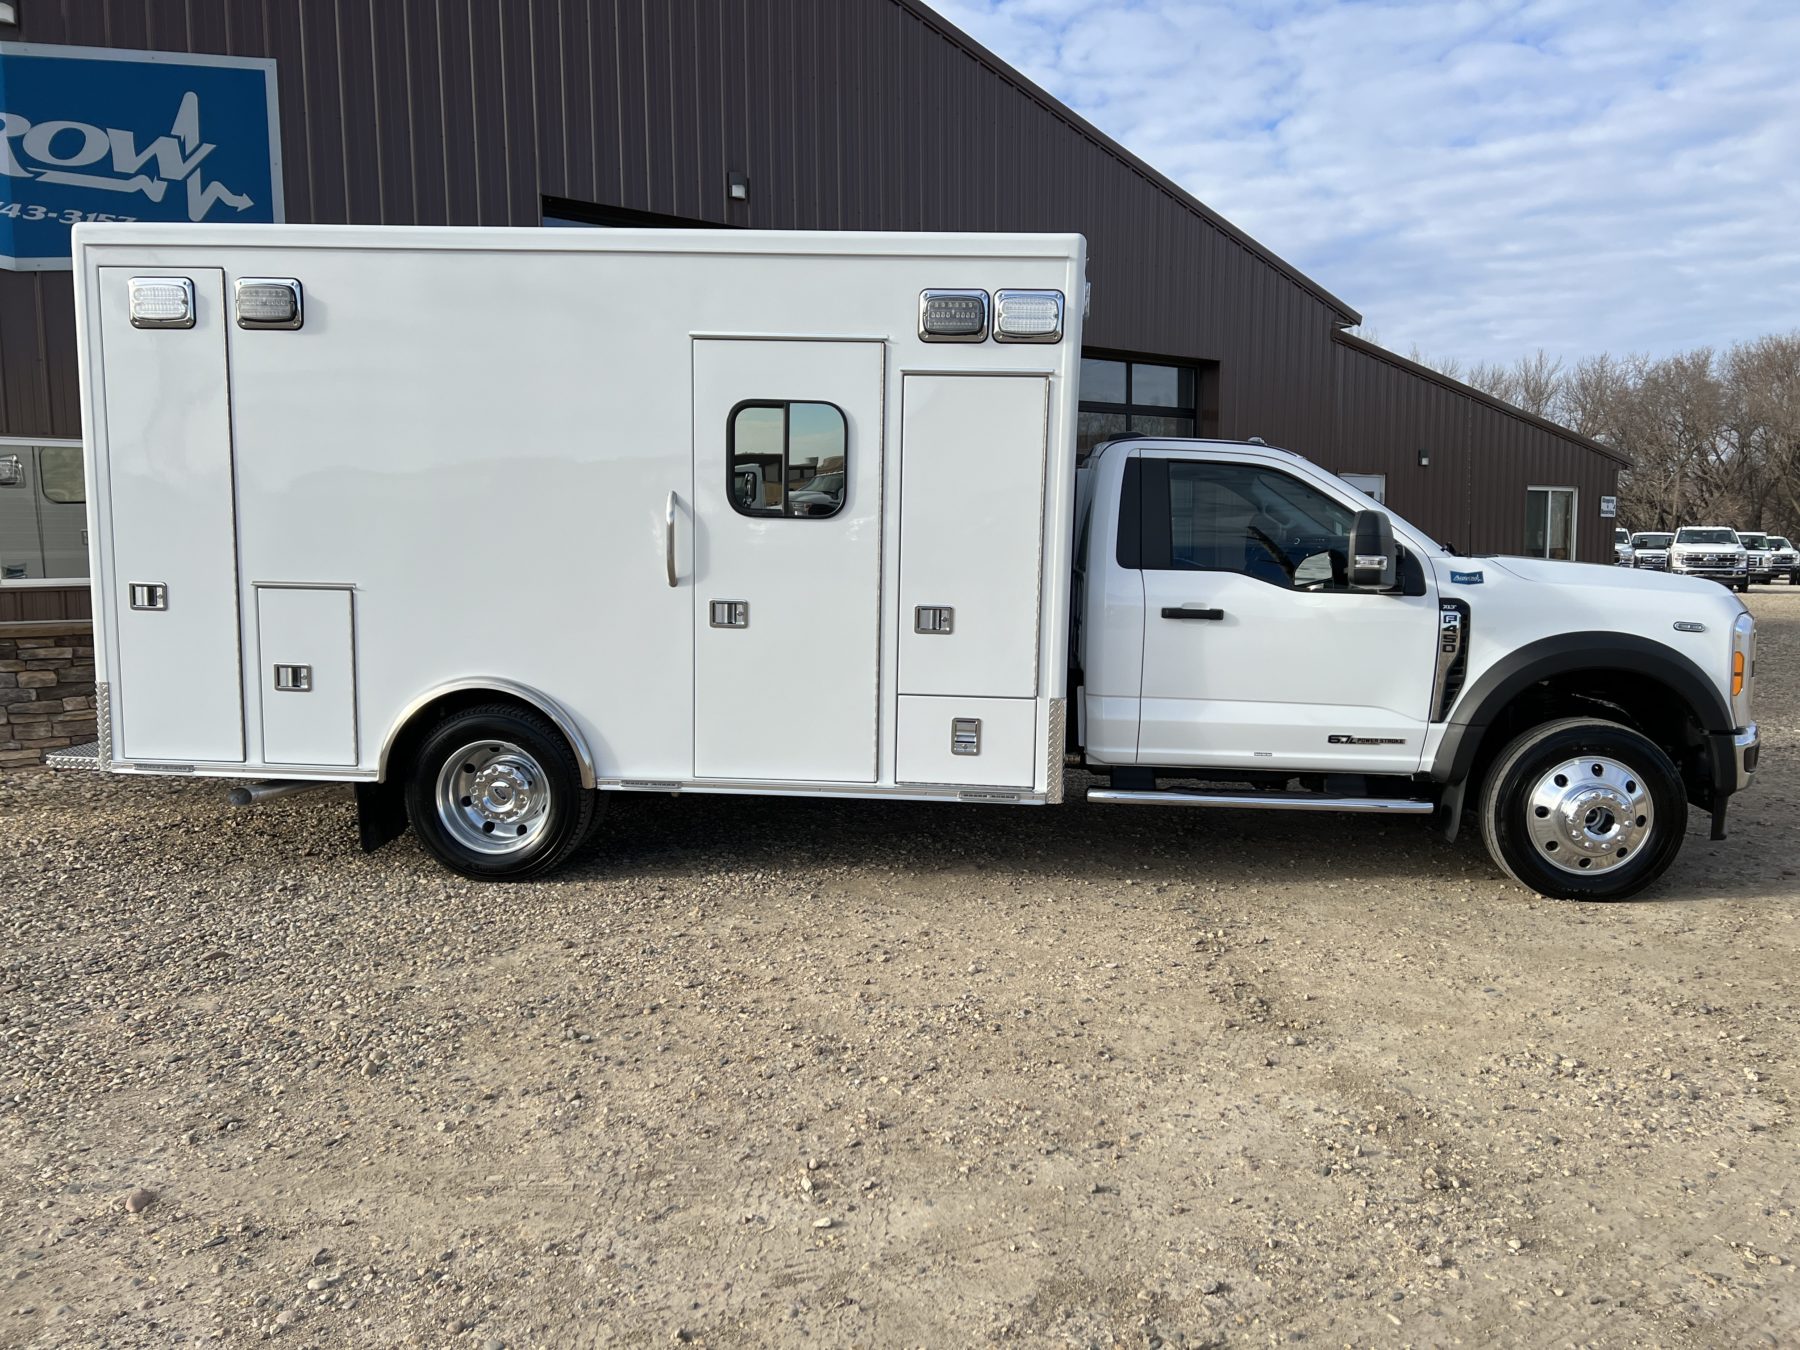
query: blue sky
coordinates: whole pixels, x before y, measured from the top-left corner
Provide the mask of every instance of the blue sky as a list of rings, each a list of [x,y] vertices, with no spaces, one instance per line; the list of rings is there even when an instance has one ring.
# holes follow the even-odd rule
[[[1392,349],[1463,361],[1507,360],[1541,346],[1558,355],[1669,351],[1800,329],[1800,0],[1009,0],[928,0],[939,12],[1366,316],[1364,332]]]

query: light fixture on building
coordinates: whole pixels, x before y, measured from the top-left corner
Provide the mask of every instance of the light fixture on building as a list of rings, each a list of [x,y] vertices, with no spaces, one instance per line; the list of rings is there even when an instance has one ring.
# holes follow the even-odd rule
[[[18,5],[10,0],[0,0],[0,26],[18,26]]]
[[[747,201],[748,195],[748,178],[746,174],[739,172],[729,172],[728,177],[728,194],[730,199],[734,201]]]
[[[1420,467],[1428,467],[1430,464],[1430,453],[1428,449],[1421,447],[1418,451],[1418,463]]]

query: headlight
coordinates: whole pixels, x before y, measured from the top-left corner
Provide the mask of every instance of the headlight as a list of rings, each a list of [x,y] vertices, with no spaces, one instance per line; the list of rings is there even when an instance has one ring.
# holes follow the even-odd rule
[[[1752,721],[1752,692],[1754,673],[1756,639],[1754,618],[1747,611],[1739,615],[1733,627],[1732,662],[1730,683],[1734,721],[1737,727],[1748,727]]]

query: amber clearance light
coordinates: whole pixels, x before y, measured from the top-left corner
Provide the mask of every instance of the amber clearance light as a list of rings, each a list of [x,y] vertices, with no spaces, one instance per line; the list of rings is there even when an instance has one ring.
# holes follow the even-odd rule
[[[1740,650],[1733,653],[1732,695],[1735,699],[1743,692],[1745,673],[1745,653]]]

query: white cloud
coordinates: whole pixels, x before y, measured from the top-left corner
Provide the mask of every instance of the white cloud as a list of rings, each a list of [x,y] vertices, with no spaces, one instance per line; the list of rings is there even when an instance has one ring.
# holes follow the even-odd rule
[[[1386,345],[1464,360],[1507,359],[1540,345],[1564,355],[1715,345],[1800,325],[1800,6],[1789,0],[1072,0],[929,0],[941,13],[1257,239],[1360,309]]]

